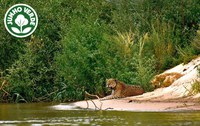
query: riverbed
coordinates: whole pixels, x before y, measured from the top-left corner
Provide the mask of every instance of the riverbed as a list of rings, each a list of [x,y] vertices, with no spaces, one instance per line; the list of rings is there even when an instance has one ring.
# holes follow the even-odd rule
[[[82,126],[82,125],[103,126],[142,126],[171,126],[183,126],[181,125],[188,126],[192,125],[195,126],[200,126],[200,111],[189,111],[167,112],[144,112],[122,111],[116,111],[108,110],[110,111],[88,110],[70,107],[67,107],[67,103],[65,108],[58,109],[60,105],[59,103],[29,103],[27,104],[0,104],[0,125],[7,126],[7,125],[12,126],[17,126],[15,125],[23,126],[32,125],[30,126],[57,125]]]

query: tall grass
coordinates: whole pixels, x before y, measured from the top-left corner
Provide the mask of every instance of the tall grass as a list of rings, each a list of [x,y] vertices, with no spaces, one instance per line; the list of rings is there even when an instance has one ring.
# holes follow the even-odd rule
[[[191,91],[190,94],[195,95],[199,93],[200,93],[200,81],[196,80],[192,85]]]
[[[200,93],[200,80],[197,80],[193,83],[192,87],[192,91],[195,95],[196,94]],[[200,79],[200,66],[198,66],[198,76]]]
[[[175,58],[177,52],[176,47],[177,42],[178,44],[178,37],[174,35],[175,31],[174,27],[169,24],[170,23],[161,22],[157,20],[156,22],[152,24],[152,31],[149,36],[149,43],[150,51],[152,50],[155,55],[155,57],[157,61],[157,69],[159,69],[163,70],[171,67],[175,65],[176,65],[176,56]]]
[[[177,49],[179,54],[181,58],[184,63],[187,63],[193,59],[199,56],[200,52],[200,47],[199,49],[200,45],[200,30],[197,30],[196,33],[192,39],[190,44],[189,44],[184,48],[179,47],[181,46],[177,46]]]

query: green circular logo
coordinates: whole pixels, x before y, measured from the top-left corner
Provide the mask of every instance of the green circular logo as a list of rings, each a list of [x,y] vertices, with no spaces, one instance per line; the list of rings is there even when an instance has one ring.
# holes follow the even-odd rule
[[[28,5],[24,4],[16,4],[9,8],[5,15],[4,20],[4,24],[8,32],[12,35],[19,38],[23,38],[28,36],[32,34],[36,29],[38,24],[38,19],[37,14],[33,8]]]

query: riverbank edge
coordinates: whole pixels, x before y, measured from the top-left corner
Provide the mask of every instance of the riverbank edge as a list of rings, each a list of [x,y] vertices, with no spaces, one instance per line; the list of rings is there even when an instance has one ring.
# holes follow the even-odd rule
[[[150,101],[130,100],[129,98],[126,98],[122,99],[114,99],[102,101],[98,100],[99,99],[84,101],[80,101],[69,104],[72,106],[75,106],[82,109],[101,110],[127,111],[144,112],[168,112],[187,111],[200,111],[200,104],[199,99],[187,99],[189,98],[174,99],[161,101],[161,100],[154,101]]]

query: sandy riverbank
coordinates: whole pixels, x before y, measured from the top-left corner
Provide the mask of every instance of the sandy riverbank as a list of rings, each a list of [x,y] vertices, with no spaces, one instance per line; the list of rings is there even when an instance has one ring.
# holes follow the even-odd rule
[[[154,112],[161,111],[189,111],[200,110],[200,103],[197,99],[192,101],[186,99],[178,100],[160,101],[130,101],[130,100],[126,98],[124,99],[116,99],[101,101],[101,102],[98,100],[88,101],[88,105],[86,101],[82,101],[74,103],[72,104],[75,106],[82,108],[96,109],[97,110],[101,108],[101,110],[110,110],[129,111],[156,111]],[[99,108],[96,108],[97,106]],[[96,107],[94,106],[96,105]],[[95,102],[95,105],[94,104]]]
[[[191,110],[200,110],[200,92],[199,94],[195,94],[192,90],[192,86],[196,80],[197,81],[200,82],[199,71],[198,71],[200,64],[200,57],[199,57],[186,64],[181,64],[171,69],[165,71],[164,73],[176,72],[180,73],[184,75],[173,83],[168,87],[162,88],[157,89],[151,92],[144,93],[143,95],[136,96],[120,99],[116,99],[101,101],[101,102],[98,100],[88,101],[88,105],[86,101],[82,101],[74,103],[73,105],[83,108],[97,109],[100,108],[103,110],[116,110],[143,111],[177,111],[182,110],[180,111]]]

